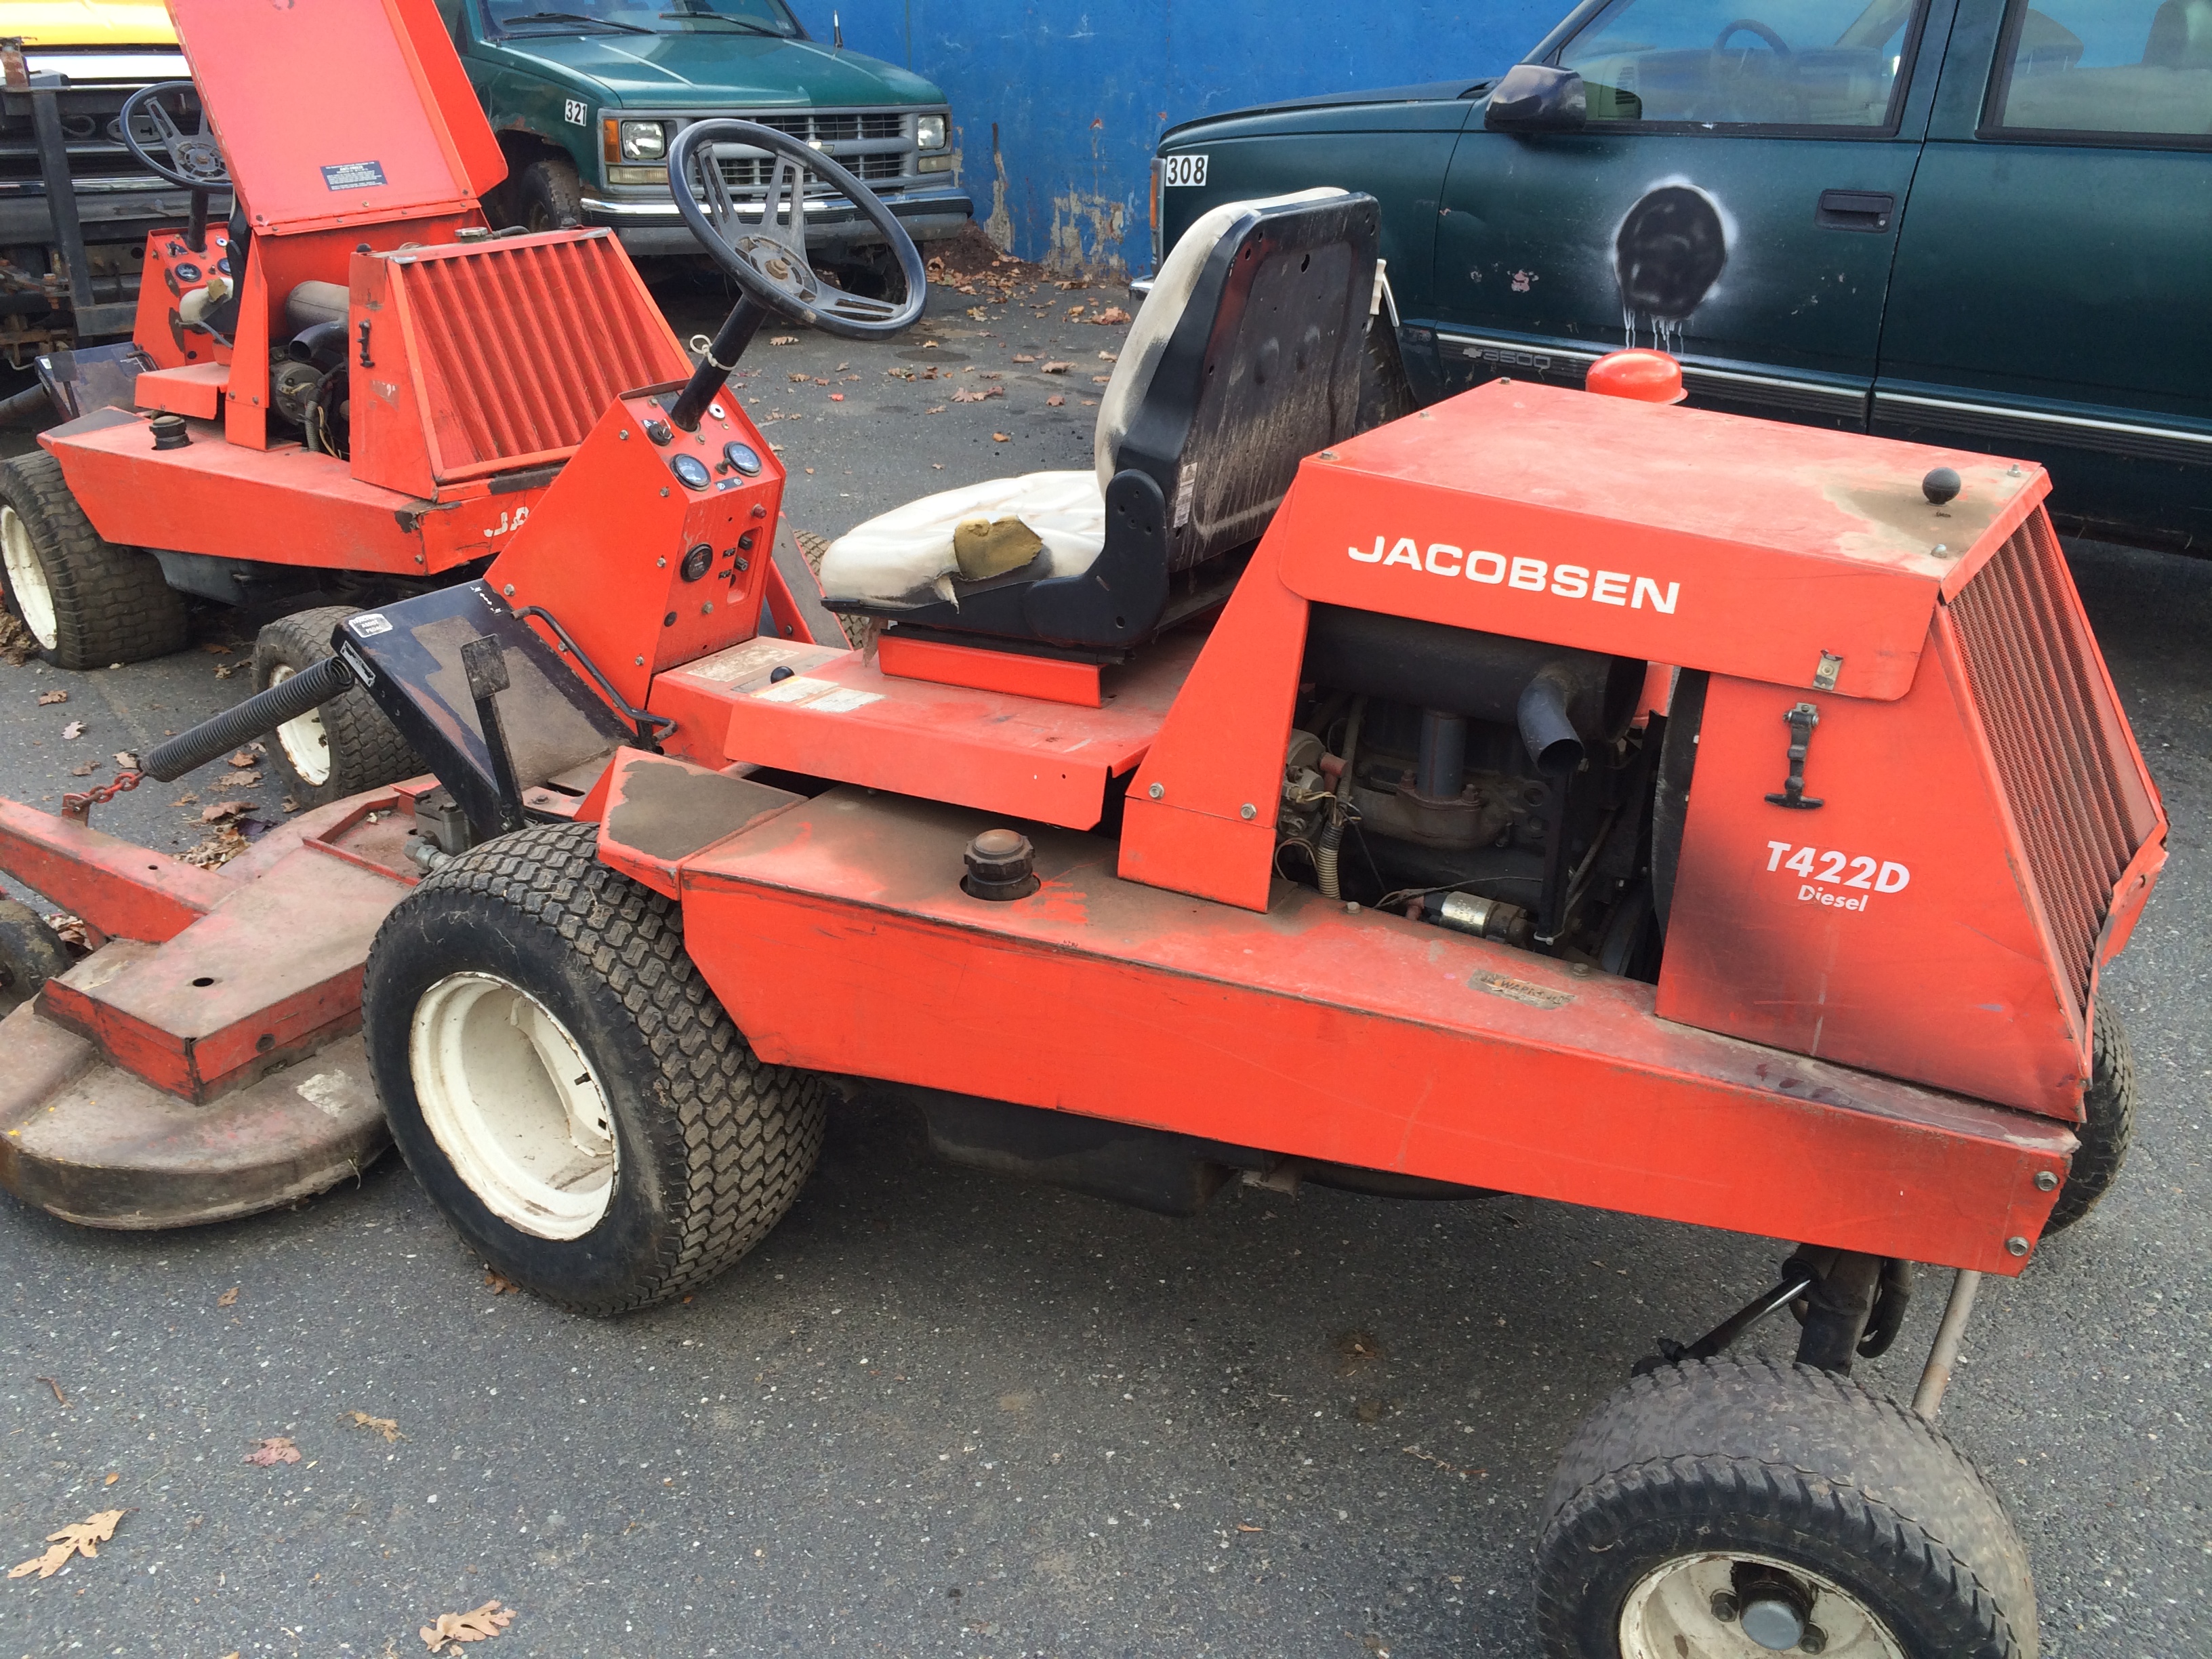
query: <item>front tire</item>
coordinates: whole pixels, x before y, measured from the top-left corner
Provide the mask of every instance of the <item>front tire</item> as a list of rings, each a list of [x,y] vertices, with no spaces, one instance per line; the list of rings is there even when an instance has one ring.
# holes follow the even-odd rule
[[[57,457],[40,450],[0,464],[0,579],[8,602],[33,635],[46,660],[67,670],[94,669],[165,655],[184,648],[189,621],[183,598],[168,586],[157,560],[145,551],[110,544],[100,536],[68,488]]]
[[[1564,1457],[1549,1496],[1538,1558],[1538,1625],[1548,1659],[1750,1659],[1768,1652],[1823,1652],[1828,1659],[2035,1659],[2038,1642],[2033,1587],[2024,1551],[1993,1490],[1968,1461],[1923,1419],[1871,1395],[1848,1378],[1805,1367],[1727,1357],[1669,1366],[1630,1382],[1585,1422]]]
[[[645,1306],[704,1285],[749,1251],[787,1212],[819,1156],[827,1115],[819,1079],[757,1060],[684,952],[677,904],[598,862],[592,824],[529,828],[481,847],[428,876],[385,921],[370,953],[364,988],[364,1036],[396,1141],[413,1172],[465,1241],[502,1275],[549,1299],[583,1311],[605,1313]]]
[[[423,773],[428,769],[364,689],[355,685],[331,702],[276,728],[271,750],[290,794],[300,809],[312,808]],[[261,691],[332,655],[331,640],[336,626],[356,612],[356,607],[333,606],[296,612],[265,625],[258,634],[252,661],[254,690]]]
[[[581,226],[583,210],[579,175],[574,165],[564,159],[545,158],[532,162],[520,172],[514,182],[514,191],[521,225],[532,234]]]

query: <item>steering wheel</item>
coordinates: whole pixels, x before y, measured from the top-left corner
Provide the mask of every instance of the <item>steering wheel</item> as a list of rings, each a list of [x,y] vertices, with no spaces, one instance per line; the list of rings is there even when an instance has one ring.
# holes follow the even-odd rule
[[[675,204],[706,251],[735,280],[744,295],[765,308],[838,337],[866,340],[889,337],[918,320],[927,299],[927,276],[918,249],[902,222],[866,185],[830,157],[782,131],[752,122],[722,118],[695,122],[683,128],[669,151],[667,173]],[[805,179],[811,173],[839,190],[884,238],[898,261],[906,289],[897,304],[850,294],[820,277],[806,258]],[[758,210],[737,199],[714,156],[714,146],[733,143],[767,151],[775,157],[774,171]]]
[[[1764,42],[1778,55],[1786,57],[1791,55],[1791,49],[1773,28],[1754,19],[1740,18],[1729,22],[1717,37],[1713,50],[1717,52],[1727,49],[1728,41],[1738,32],[1750,33]]]
[[[118,137],[133,158],[149,171],[173,184],[197,191],[227,187],[232,183],[224,158],[202,105],[193,132],[185,133],[160,100],[166,94],[197,91],[191,80],[177,80],[150,84],[132,94],[123,105],[118,124]],[[134,128],[142,118],[150,131],[148,140],[143,141]],[[168,157],[166,163],[149,152],[149,143],[158,146]]]

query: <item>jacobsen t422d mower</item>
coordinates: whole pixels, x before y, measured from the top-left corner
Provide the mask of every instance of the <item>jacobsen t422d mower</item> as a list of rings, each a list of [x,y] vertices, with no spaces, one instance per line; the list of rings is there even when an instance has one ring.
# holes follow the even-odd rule
[[[678,201],[747,295],[691,379],[617,395],[483,578],[348,618],[335,656],[148,757],[167,778],[342,690],[372,696],[437,775],[325,808],[205,879],[87,828],[10,809],[10,867],[116,937],[7,1018],[0,1176],[27,1200],[99,1225],[151,1225],[246,1210],[326,1182],[374,1149],[373,1085],[410,1166],[466,1240],[510,1279],[580,1310],[621,1310],[696,1286],[743,1255],[783,1214],[817,1155],[830,1082],[903,1095],[947,1156],[1183,1211],[1236,1177],[1435,1196],[1510,1190],[1789,1240],[1779,1282],[1698,1342],[1666,1347],[1577,1435],[1553,1488],[1540,1554],[1540,1627],[1555,1656],[2028,1656],[2038,1645],[2030,1568],[1993,1491],[1930,1425],[1981,1273],[2011,1273],[2105,1189],[2125,1142],[2132,1084],[2124,1039],[2095,995],[2162,862],[2165,823],[2051,532],[2035,467],[1565,390],[1505,383],[1355,433],[1362,338],[1375,294],[1376,205],[1336,191],[1219,210],[1174,250],[1102,402],[1097,473],[1038,475],[914,504],[845,537],[821,567],[830,605],[873,620],[873,648],[757,629],[781,475],[721,380],[768,309],[850,333],[911,317],[817,289],[799,232],[734,216],[699,161],[724,141],[819,165],[778,134],[711,122],[672,146]],[[1914,1408],[1875,1399],[1849,1372],[1898,1335],[1915,1262],[1959,1270]],[[1795,1368],[1731,1359],[1736,1334],[1785,1306],[1802,1321]],[[1656,663],[1675,669],[1663,714],[1640,695]],[[358,304],[399,255],[361,255]]]

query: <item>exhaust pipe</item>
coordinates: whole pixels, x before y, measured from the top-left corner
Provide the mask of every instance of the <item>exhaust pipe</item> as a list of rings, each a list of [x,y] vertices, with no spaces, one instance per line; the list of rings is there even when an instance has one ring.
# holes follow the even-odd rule
[[[1566,671],[1554,665],[1529,679],[1518,698],[1516,712],[1517,729],[1529,756],[1540,772],[1549,776],[1565,775],[1578,769],[1584,757],[1584,744],[1571,720],[1569,705],[1576,690]]]

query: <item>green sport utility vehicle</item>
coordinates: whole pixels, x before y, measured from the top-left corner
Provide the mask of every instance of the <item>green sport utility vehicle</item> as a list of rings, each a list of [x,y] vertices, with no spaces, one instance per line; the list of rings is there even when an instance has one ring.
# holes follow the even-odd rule
[[[1577,386],[1596,356],[1623,345],[1660,345],[1680,356],[1692,403],[2041,460],[2053,473],[2052,509],[2069,528],[2203,554],[2212,550],[2212,0],[1589,0],[1507,74],[1212,116],[1170,131],[1155,170],[1164,241],[1218,202],[1327,184],[1376,197],[1403,356],[1420,396],[1437,398],[1500,374]]]
[[[664,160],[678,130],[693,119],[740,117],[784,131],[829,155],[871,185],[919,242],[953,236],[972,218],[972,201],[958,186],[946,100],[930,82],[888,64],[812,40],[781,0],[436,0],[464,64],[509,161],[509,179],[486,204],[494,216],[537,229],[577,222],[612,227],[633,256],[690,255],[697,247],[669,197]],[[848,202],[811,180],[807,210],[810,244],[830,258],[866,261],[881,242]],[[723,145],[715,161],[738,198],[761,197],[773,168],[763,152]]]

